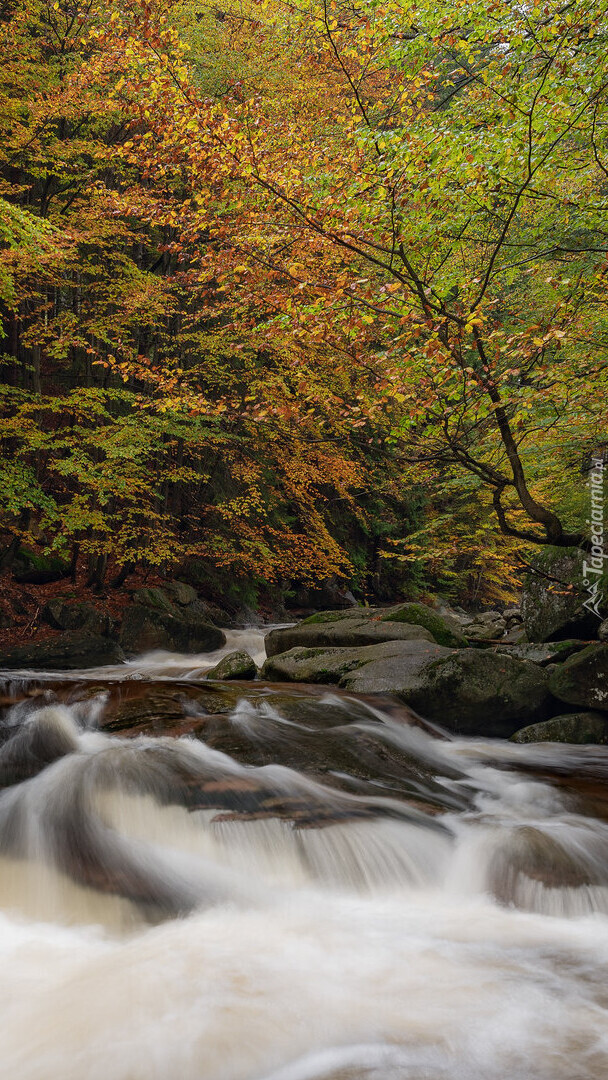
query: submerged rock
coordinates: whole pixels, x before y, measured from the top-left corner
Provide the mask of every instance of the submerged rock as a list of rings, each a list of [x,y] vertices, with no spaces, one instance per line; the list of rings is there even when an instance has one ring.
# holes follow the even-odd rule
[[[605,744],[608,736],[608,717],[598,712],[589,711],[561,715],[554,717],[549,720],[528,726],[519,730],[511,737],[511,741],[518,743],[546,742],[544,741],[575,744]]]
[[[257,666],[251,656],[245,650],[236,650],[226,655],[206,676],[211,680],[232,680],[236,679],[249,680],[255,679],[258,672]]]
[[[109,638],[97,635],[84,635],[76,630],[60,637],[7,650],[0,657],[0,663],[3,668],[12,669],[30,668],[44,670],[65,670],[96,667],[120,663],[125,660],[125,655],[119,644]]]
[[[551,673],[549,685],[551,691],[558,700],[568,703],[594,709],[608,710],[608,644],[592,644],[573,655]]]

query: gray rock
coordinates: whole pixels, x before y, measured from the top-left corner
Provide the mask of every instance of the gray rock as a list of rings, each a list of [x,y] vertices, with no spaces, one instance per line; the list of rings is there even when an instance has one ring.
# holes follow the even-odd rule
[[[586,648],[587,642],[575,640],[539,643],[502,644],[496,646],[494,651],[508,655],[518,659],[527,660],[543,667],[552,664],[563,662],[571,655]]]
[[[233,680],[237,679],[252,680],[256,678],[258,671],[256,664],[250,655],[245,650],[237,650],[228,654],[208,673],[207,678],[213,680]]]
[[[53,639],[15,648],[4,652],[0,660],[3,668],[11,670],[26,668],[42,670],[61,670],[82,669],[121,663],[125,658],[124,652],[116,642],[106,637],[85,634],[75,631]]]
[[[547,716],[550,704],[546,675],[537,665],[487,650],[467,649],[456,651],[423,667],[415,677],[404,683],[398,691],[400,698],[426,717],[457,733],[498,737],[509,736],[526,721],[543,719]]]
[[[463,627],[463,631],[468,641],[494,641],[502,638],[506,632],[507,626],[505,619],[497,613],[487,613],[491,617],[483,616],[477,617]]]
[[[169,597],[164,588],[156,587],[146,587],[136,590],[133,594],[133,603],[166,613],[175,614],[175,605]]]
[[[572,638],[595,639],[598,627],[598,618],[582,605],[590,598],[584,583],[583,561],[586,556],[578,549],[562,549],[548,548],[536,557],[535,562],[538,572],[527,575],[522,595],[522,613],[528,640],[541,642]]]
[[[549,683],[550,690],[560,701],[592,709],[608,710],[608,644],[592,644],[573,655],[551,673]]]
[[[421,626],[427,630],[438,644],[450,648],[457,648],[466,646],[467,642],[463,632],[459,631],[456,623],[452,620],[448,621],[428,606],[420,603],[409,602],[396,606],[384,611],[381,616],[381,622],[409,624]]]
[[[527,721],[546,718],[550,701],[545,673],[536,665],[504,655],[477,649],[452,650],[427,641],[413,640],[388,642],[359,648],[295,648],[267,659],[262,671],[263,677],[283,681],[334,683],[356,693],[387,693],[396,695],[424,716],[456,732],[501,737],[510,735]]]
[[[315,616],[293,627],[282,628],[272,631],[266,636],[265,643],[267,656],[273,656],[297,647],[314,648],[334,647],[349,648],[372,645],[388,641],[419,639],[433,641],[431,633],[419,625],[384,622],[369,616],[359,617],[347,617],[334,621],[320,620]]]
[[[53,628],[67,631],[80,630],[92,635],[111,636],[113,629],[113,621],[107,612],[100,611],[93,605],[86,602],[71,603],[59,598],[55,598],[48,601],[41,613],[41,619]]]
[[[357,648],[295,648],[267,659],[262,669],[262,677],[279,681],[340,684],[350,689],[359,690],[359,684],[355,685],[344,677],[358,671],[364,684],[362,692],[398,692],[404,681],[432,660],[445,655],[451,651],[429,641],[417,639],[409,641],[393,641]]]
[[[508,629],[501,640],[501,644],[520,644],[527,643],[527,636],[523,627],[521,624],[514,624],[512,628]]]
[[[600,623],[598,628],[597,635],[600,641],[604,642],[608,642],[608,619],[605,619]]]
[[[597,712],[590,711],[562,715],[554,717],[549,720],[528,726],[519,730],[511,737],[511,741],[518,743],[553,742],[576,744],[605,744],[608,736],[608,717]]]
[[[172,581],[166,583],[162,586],[162,590],[172,603],[181,606],[187,606],[198,601],[198,593],[192,586],[180,581]]]
[[[225,642],[225,636],[221,630],[196,616],[189,616],[186,609],[179,609],[172,607],[168,610],[135,603],[126,610],[119,637],[120,643],[127,655],[132,656],[149,651],[160,649],[185,653],[209,652],[221,647]]]

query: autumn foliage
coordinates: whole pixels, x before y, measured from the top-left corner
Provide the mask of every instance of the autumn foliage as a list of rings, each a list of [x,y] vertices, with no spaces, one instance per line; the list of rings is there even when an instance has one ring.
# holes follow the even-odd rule
[[[356,572],[368,583],[384,558],[424,568],[445,586],[499,595],[513,583],[519,559],[539,544],[585,544],[584,464],[606,441],[606,416],[607,4],[428,3],[241,3],[221,11],[216,4],[129,0],[45,4],[27,1],[6,7],[0,26],[4,63],[0,76],[1,299],[4,327],[2,523],[9,548],[32,540],[94,560],[166,566],[193,555],[238,575],[300,582]]]

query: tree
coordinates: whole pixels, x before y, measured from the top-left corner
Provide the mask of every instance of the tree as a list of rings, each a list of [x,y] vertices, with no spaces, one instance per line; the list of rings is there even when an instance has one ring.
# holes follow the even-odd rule
[[[248,56],[265,58],[246,81],[234,80],[219,99],[203,91],[176,35],[163,55],[153,34],[139,43],[139,71],[149,47],[157,60],[144,94],[164,107],[156,152],[180,163],[196,205],[190,228],[205,228],[218,290],[228,297],[231,323],[276,349],[283,340],[303,358],[330,351],[345,379],[369,371],[362,403],[348,406],[352,423],[363,422],[377,409],[393,410],[393,432],[408,462],[442,477],[464,469],[488,490],[501,532],[519,542],[568,546],[587,540],[581,524],[580,463],[606,429],[605,295],[608,152],[607,148],[606,3],[519,5],[503,0],[491,4],[371,3],[365,7],[315,0],[306,6],[266,3],[221,13],[220,28]]]

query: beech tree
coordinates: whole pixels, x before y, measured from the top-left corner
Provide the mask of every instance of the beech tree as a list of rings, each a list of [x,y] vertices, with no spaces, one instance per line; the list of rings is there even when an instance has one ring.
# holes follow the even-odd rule
[[[301,358],[330,353],[345,377],[367,370],[372,375],[360,402],[350,402],[353,424],[382,407],[392,413],[393,436],[413,470],[431,470],[438,480],[455,469],[471,474],[487,489],[501,532],[526,544],[576,545],[587,541],[581,521],[580,465],[606,432],[605,294],[608,151],[607,147],[606,3],[559,4],[395,3],[346,4],[315,0],[308,4],[256,3],[215,14],[221,32],[248,57],[250,77],[232,82],[218,98],[200,89],[195,65],[175,38],[164,54],[149,36],[156,68],[143,93],[162,106],[163,132],[156,129],[158,161],[168,152],[181,165],[195,201],[193,218],[212,240],[211,256],[218,292],[227,297],[231,326],[245,327],[251,339],[297,349]]]

